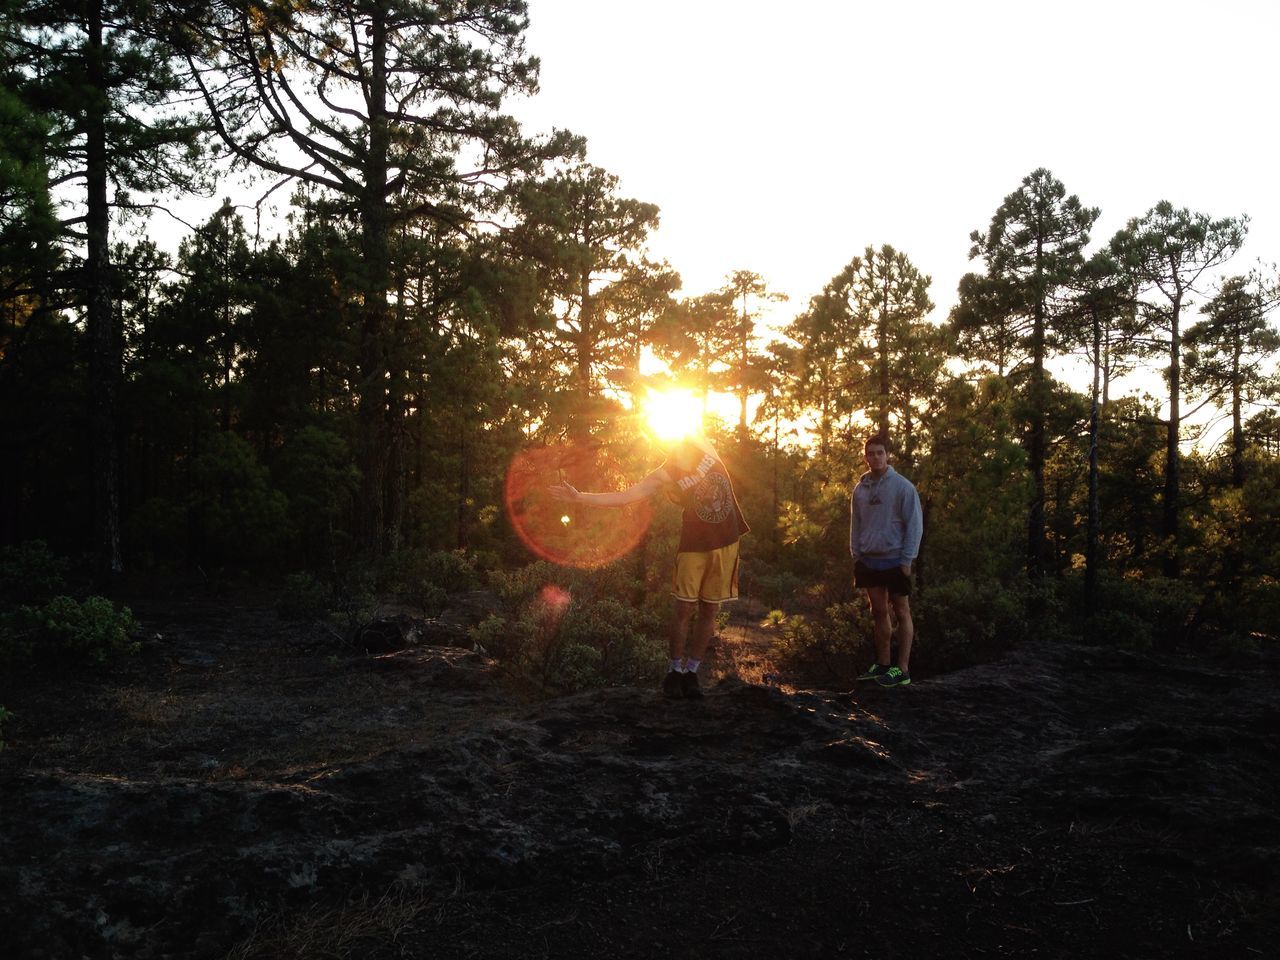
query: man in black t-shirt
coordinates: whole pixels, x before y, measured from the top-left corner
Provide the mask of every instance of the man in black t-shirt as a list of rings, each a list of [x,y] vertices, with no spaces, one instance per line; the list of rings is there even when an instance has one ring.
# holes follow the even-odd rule
[[[581,493],[566,482],[549,489],[557,499],[598,507],[619,507],[651,497],[661,491],[683,508],[681,535],[676,559],[673,593],[676,602],[670,638],[670,669],[662,684],[663,695],[673,698],[701,698],[697,670],[714,631],[720,603],[738,598],[738,540],[750,530],[738,504],[728,472],[707,438],[699,436],[676,441],[666,447],[667,458],[662,465],[629,489],[613,493]],[[697,616],[689,636],[689,624],[696,610]]]

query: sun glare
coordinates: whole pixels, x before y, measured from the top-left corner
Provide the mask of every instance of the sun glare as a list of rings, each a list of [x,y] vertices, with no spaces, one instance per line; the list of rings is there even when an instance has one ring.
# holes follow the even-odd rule
[[[667,441],[676,440],[699,433],[702,427],[703,412],[701,400],[687,390],[670,389],[666,390],[649,390],[645,402],[645,416],[649,429],[658,440]]]

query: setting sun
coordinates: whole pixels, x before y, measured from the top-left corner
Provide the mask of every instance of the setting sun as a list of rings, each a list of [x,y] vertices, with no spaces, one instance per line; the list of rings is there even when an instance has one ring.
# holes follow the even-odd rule
[[[703,413],[702,401],[687,390],[679,389],[649,390],[644,403],[645,418],[650,432],[660,440],[669,441],[699,433],[702,429]]]

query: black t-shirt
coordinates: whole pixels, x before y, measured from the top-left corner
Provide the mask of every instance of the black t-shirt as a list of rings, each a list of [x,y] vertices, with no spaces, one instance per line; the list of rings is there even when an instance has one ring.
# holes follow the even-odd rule
[[[678,457],[669,458],[662,466],[674,483],[667,490],[669,498],[683,507],[682,525],[678,552],[708,552],[734,543],[750,530],[738,504],[727,470],[718,458],[693,444],[689,446],[698,458],[690,470],[678,464]]]

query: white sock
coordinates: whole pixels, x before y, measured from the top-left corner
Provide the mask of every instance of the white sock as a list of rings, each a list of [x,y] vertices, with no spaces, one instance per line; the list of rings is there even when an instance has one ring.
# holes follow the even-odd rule
[[[680,673],[684,672],[684,658],[670,659],[670,669],[675,672]]]
[[[692,658],[688,658],[685,663],[685,672],[696,673],[701,661],[698,659]]]

